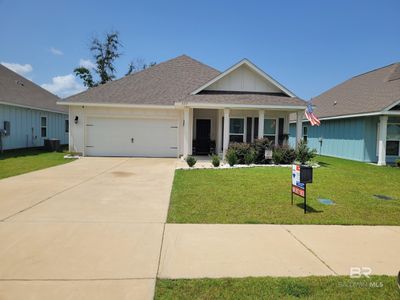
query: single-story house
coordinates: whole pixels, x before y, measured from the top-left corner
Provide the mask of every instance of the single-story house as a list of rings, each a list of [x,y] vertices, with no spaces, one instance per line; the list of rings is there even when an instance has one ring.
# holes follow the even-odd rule
[[[212,152],[225,153],[230,141],[251,142],[256,138],[267,137],[277,143],[284,143],[289,131],[289,114],[294,112],[302,115],[305,108],[305,102],[297,97],[290,91],[248,60],[244,59],[222,73],[215,69],[185,55],[183,55],[144,70],[87,90],[57,103],[69,106],[70,130],[70,150],[81,153],[86,156],[123,156],[174,157],[207,154]]]
[[[303,135],[309,146],[316,149],[320,154],[360,161],[377,163],[381,165],[394,162],[400,155],[400,63],[396,63],[356,76],[328,90],[312,100],[315,114],[321,119],[321,125],[312,127],[306,119],[303,123]],[[291,133],[296,131],[294,122],[291,126]],[[295,145],[295,140],[290,137],[290,143]]]
[[[61,144],[67,144],[69,127],[68,122],[68,110],[64,107],[57,105],[58,97],[0,64],[0,133],[3,150],[34,147],[39,147],[44,145],[44,139],[49,138],[54,138],[59,139]]]

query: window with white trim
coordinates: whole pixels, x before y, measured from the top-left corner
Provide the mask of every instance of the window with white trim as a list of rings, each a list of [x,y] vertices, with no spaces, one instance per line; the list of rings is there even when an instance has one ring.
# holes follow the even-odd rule
[[[387,128],[387,132],[386,151],[386,155],[391,156],[400,156],[400,123],[388,123]]]
[[[41,118],[41,136],[42,138],[46,138],[47,136],[47,117],[43,116]]]
[[[230,118],[230,129],[229,127],[230,142],[244,142],[245,129],[245,125],[244,118]]]
[[[277,120],[275,119],[264,119],[264,138],[266,138],[274,144],[275,144],[276,137],[277,133]]]
[[[306,144],[307,143],[308,137],[308,128],[307,126],[303,126],[303,140]]]

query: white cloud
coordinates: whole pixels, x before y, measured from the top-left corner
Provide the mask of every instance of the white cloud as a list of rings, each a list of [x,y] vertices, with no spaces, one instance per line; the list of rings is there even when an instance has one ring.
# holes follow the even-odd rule
[[[52,78],[52,82],[43,84],[40,86],[47,90],[63,98],[83,91],[86,89],[83,85],[76,81],[76,77],[72,74],[67,74],[69,75],[61,76],[57,76]]]
[[[5,62],[1,62],[1,64],[15,72],[23,76],[33,71],[33,69],[32,65],[28,64],[9,63]]]
[[[85,60],[87,59],[80,59],[79,64],[79,66],[84,67],[90,70],[91,69],[95,69],[96,67],[96,65],[89,59]]]
[[[60,56],[64,54],[62,51],[53,47],[52,48],[51,46],[50,51],[52,54]]]

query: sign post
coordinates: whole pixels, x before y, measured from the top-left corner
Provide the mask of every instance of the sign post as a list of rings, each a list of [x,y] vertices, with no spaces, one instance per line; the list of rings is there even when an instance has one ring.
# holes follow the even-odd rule
[[[307,166],[296,165],[292,165],[292,173],[291,196],[291,203],[293,206],[293,195],[296,195],[303,198],[304,200],[304,213],[306,213],[307,195],[307,189],[306,187],[307,183],[312,183],[312,168]]]

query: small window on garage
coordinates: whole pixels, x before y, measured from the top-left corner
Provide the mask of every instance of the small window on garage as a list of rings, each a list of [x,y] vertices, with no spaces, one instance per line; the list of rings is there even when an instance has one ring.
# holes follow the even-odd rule
[[[43,116],[41,118],[41,137],[43,138],[47,137],[47,117]]]
[[[69,121],[67,118],[65,121],[65,133],[69,133]]]

